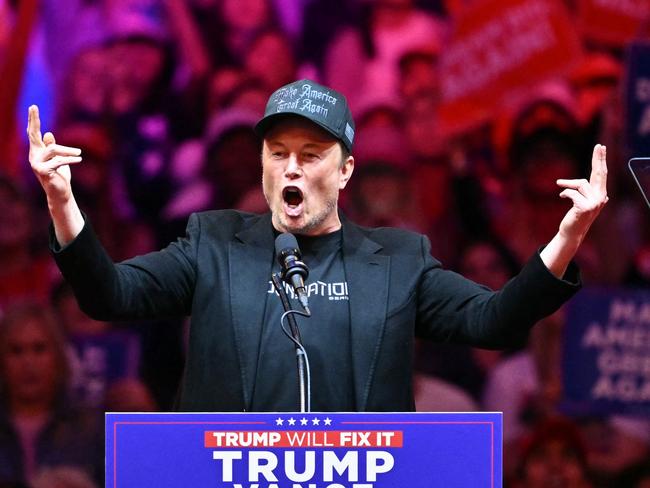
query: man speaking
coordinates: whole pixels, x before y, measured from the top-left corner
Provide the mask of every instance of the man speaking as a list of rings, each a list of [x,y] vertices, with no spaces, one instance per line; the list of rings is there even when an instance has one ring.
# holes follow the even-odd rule
[[[70,165],[81,162],[81,150],[56,144],[51,132],[41,136],[38,108],[29,108],[30,164],[45,192],[53,224],[50,247],[66,280],[72,285],[82,310],[99,320],[148,319],[191,315],[189,351],[178,404],[180,411],[296,411],[298,402],[293,344],[283,336],[279,324],[281,304],[268,282],[278,265],[274,255],[274,241],[279,232],[295,233],[310,271],[309,305],[313,316],[301,326],[302,340],[312,363],[312,410],[317,411],[408,411],[414,409],[411,370],[415,337],[500,349],[524,342],[531,325],[560,307],[580,287],[578,271],[571,261],[592,223],[607,200],[605,146],[595,146],[590,180],[558,180],[562,196],[573,201],[554,238],[527,262],[520,274],[495,293],[445,269],[432,257],[426,236],[391,228],[365,229],[344,218],[338,211],[338,196],[353,174],[354,124],[344,95],[308,80],[300,80],[278,89],[269,99],[264,116],[254,128],[263,140],[262,159],[263,190],[271,212],[260,216],[228,209],[191,214],[185,236],[160,251],[113,264],[73,198]]]

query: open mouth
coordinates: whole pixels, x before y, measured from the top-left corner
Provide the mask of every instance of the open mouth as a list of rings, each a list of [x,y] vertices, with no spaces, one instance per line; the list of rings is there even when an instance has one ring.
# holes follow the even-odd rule
[[[301,191],[296,187],[286,187],[283,191],[283,198],[287,205],[291,207],[296,207],[301,204],[303,200],[303,196]]]
[[[294,186],[289,186],[284,188],[282,194],[285,205],[285,210],[289,216],[296,216],[300,214],[302,206],[303,200],[303,196],[302,191],[298,188]]]

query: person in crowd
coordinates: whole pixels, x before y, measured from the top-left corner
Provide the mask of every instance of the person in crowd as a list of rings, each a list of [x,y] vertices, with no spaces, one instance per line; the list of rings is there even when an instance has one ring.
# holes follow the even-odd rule
[[[284,85],[296,78],[297,64],[290,39],[279,29],[268,29],[257,34],[245,55],[243,65],[245,72],[250,76],[260,81],[269,94],[277,87]]]
[[[72,466],[83,470],[95,479],[101,479],[103,464],[103,448],[101,440],[101,427],[95,414],[78,411],[70,402],[66,396],[69,372],[63,333],[47,308],[33,303],[15,306],[8,310],[0,324],[0,442],[0,480],[4,482],[29,482],[43,467]]]
[[[253,40],[260,32],[277,24],[276,19],[276,14],[273,4],[268,0],[194,0],[190,2],[171,2],[175,3],[187,3],[183,8],[189,9],[191,24],[191,29],[195,30],[210,59],[211,68],[227,66],[240,66],[240,60],[245,58]]]
[[[417,411],[432,412],[470,412],[479,410],[478,404],[465,390],[454,384],[435,376],[419,372],[415,372],[414,377],[414,383],[415,403]]]
[[[537,488],[559,487],[574,488],[590,488],[594,486],[589,477],[586,461],[586,449],[578,429],[572,422],[558,417],[540,423],[528,439],[523,443],[519,476],[512,486],[516,487]]]
[[[108,388],[106,398],[106,410],[113,412],[154,412],[158,411],[158,407],[154,398],[151,392],[143,382],[136,378],[125,378],[114,381]]]
[[[518,443],[525,436],[529,434],[537,423],[558,413],[559,403],[562,394],[561,373],[561,332],[564,325],[564,317],[561,310],[540,322],[531,332],[528,348],[504,358],[491,369],[487,376],[481,403],[486,410],[503,412],[504,469],[509,472],[517,464]]]
[[[31,484],[31,488],[98,488],[99,485],[92,480],[84,471],[73,467],[67,466],[63,467],[45,468],[38,473]]]
[[[438,59],[439,53],[422,48],[408,51],[401,56],[398,63],[399,71],[399,94],[405,105],[416,100],[419,97],[426,96],[439,97],[439,82]]]
[[[107,114],[110,94],[110,88],[107,75],[110,61],[109,56],[109,49],[102,43],[88,45],[74,56],[66,73],[65,82],[66,90],[61,95],[58,111],[58,118],[57,122],[58,126],[72,125],[82,122],[88,122],[101,123]]]
[[[180,140],[186,118],[181,113],[176,116],[175,112],[182,104],[175,105],[169,84],[173,73],[173,56],[169,45],[159,39],[143,34],[128,34],[112,39],[109,45],[111,68],[108,73],[110,86],[109,119],[111,137],[114,142],[112,154],[111,179],[118,189],[113,199],[120,219],[138,219],[154,224],[160,222],[160,214],[169,199],[174,187],[169,171],[170,160],[177,140]]]
[[[20,301],[33,299],[46,304],[56,270],[52,268],[48,257],[34,247],[34,232],[38,221],[37,214],[27,196],[12,180],[0,176],[0,312],[12,304]]]
[[[564,175],[574,179],[584,172],[580,170],[583,163],[579,160],[580,149],[576,141],[579,134],[576,120],[568,110],[557,101],[544,99],[534,102],[521,112],[514,123],[509,156],[514,175],[514,183],[511,188],[512,200],[508,207],[510,211],[500,216],[496,221],[496,229],[521,262],[537,245],[538,241],[548,239],[555,231],[555,222],[566,210],[564,202],[557,199],[556,180]],[[535,227],[529,224],[534,221]]]
[[[582,61],[572,71],[569,76],[571,87],[575,94],[577,115],[578,120],[584,129],[584,144],[588,144],[599,137],[602,129],[604,107],[613,96],[622,78],[622,69],[621,62],[611,55],[601,52],[588,52]]]
[[[115,172],[115,168],[110,165],[113,158],[113,145],[109,129],[101,121],[79,120],[75,122],[60,123],[58,133],[70,143],[82,149],[86,159],[92,163],[81,170],[73,182],[75,194],[85,210],[95,223],[96,229],[111,255],[119,255],[119,246],[124,243],[116,242],[117,229],[123,228],[124,220],[120,219],[114,201],[118,194],[119,189],[112,181],[111,177]]]
[[[593,415],[578,419],[583,438],[585,439],[587,464],[594,480],[600,485],[617,487],[630,486],[637,486],[630,482],[626,482],[626,477],[637,468],[647,462],[650,457],[650,422],[647,416],[641,415],[617,414],[608,416],[602,415]]]
[[[237,203],[252,190],[259,190],[258,184],[261,171],[259,165],[260,143],[252,130],[258,115],[248,108],[236,106],[215,110],[208,124],[203,138],[187,141],[179,147],[172,161],[172,172],[177,183],[177,190],[164,212],[170,222],[182,232],[185,225],[186,216],[192,212],[216,208],[237,208]]]
[[[212,119],[208,129],[208,142],[202,175],[204,180],[215,186],[215,198],[206,208],[232,208],[243,195],[253,188],[258,188],[261,174],[259,166],[259,156],[261,147],[258,139],[253,131],[253,127],[256,117],[250,110],[234,108],[222,111]]]
[[[378,0],[364,5],[359,27],[351,26],[343,30],[331,41],[324,58],[323,71],[325,80],[336,89],[346,93],[351,106],[356,110],[368,95],[379,98],[398,99],[399,61],[403,54],[416,49],[422,49],[437,52],[446,35],[446,27],[441,19],[418,8],[414,0]]]
[[[417,213],[413,206],[413,202],[409,197],[411,190],[408,173],[397,165],[388,161],[370,160],[360,166],[352,186],[352,192],[349,209],[356,222],[362,225],[371,227],[388,226],[414,230],[418,230],[417,220],[412,217]]]
[[[111,327],[110,323],[94,320],[86,315],[80,310],[70,287],[64,281],[60,281],[57,285],[53,287],[50,300],[55,314],[58,321],[62,326],[66,336],[71,337],[77,336],[84,337],[99,336],[108,332]]]
[[[299,56],[301,61],[316,67],[319,72],[324,62],[324,58],[329,47],[340,31],[357,24],[359,20],[359,8],[362,2],[343,0],[312,0],[304,3],[304,8],[302,18],[301,38],[299,43],[300,49]]]

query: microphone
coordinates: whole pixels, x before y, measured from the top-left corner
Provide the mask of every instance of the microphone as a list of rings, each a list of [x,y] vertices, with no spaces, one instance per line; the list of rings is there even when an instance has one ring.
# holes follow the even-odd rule
[[[296,294],[301,305],[307,314],[311,314],[308,305],[308,300],[304,282],[307,280],[309,273],[307,266],[301,260],[301,255],[297,241],[294,235],[290,233],[282,233],[275,239],[275,247],[276,255],[281,267],[281,278],[286,282],[292,286]]]

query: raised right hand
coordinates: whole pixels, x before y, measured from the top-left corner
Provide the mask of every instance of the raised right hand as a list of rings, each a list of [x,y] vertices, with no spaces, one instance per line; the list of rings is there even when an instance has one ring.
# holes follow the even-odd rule
[[[47,196],[49,207],[63,205],[71,201],[72,197],[70,164],[75,164],[82,161],[80,149],[56,144],[53,134],[49,131],[41,137],[39,112],[37,106],[31,105],[28,111],[28,122],[27,133],[29,140],[29,160],[31,167]]]
[[[64,246],[70,242],[80,233],[84,226],[84,219],[74,199],[71,186],[71,174],[69,165],[81,162],[81,149],[63,146],[56,144],[53,134],[49,132],[42,137],[40,130],[40,120],[37,106],[33,105],[29,107],[27,132],[30,146],[29,157],[30,164],[39,182],[46,193],[49,211],[53,222],[56,238],[60,245]]]

